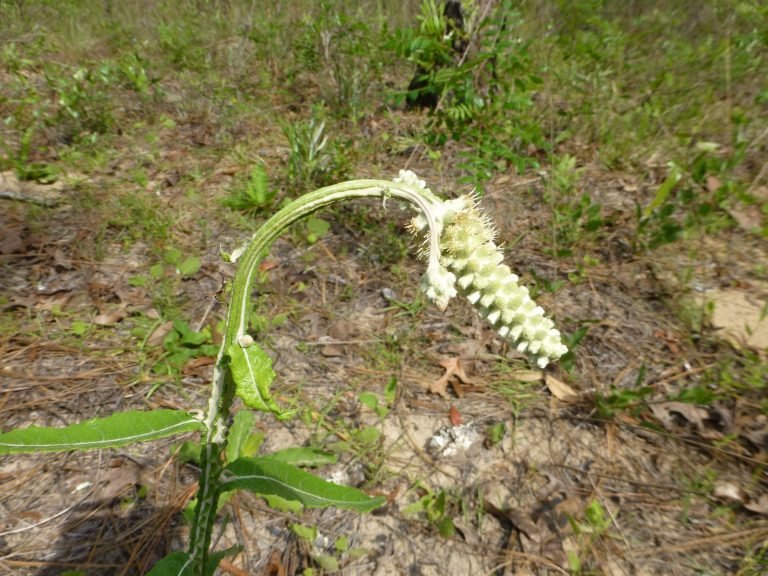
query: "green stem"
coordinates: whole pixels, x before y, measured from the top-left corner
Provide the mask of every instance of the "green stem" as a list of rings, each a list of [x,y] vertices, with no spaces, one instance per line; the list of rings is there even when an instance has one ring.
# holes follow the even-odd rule
[[[238,266],[232,285],[224,335],[214,371],[213,381],[206,420],[207,431],[201,455],[201,473],[198,499],[190,541],[189,551],[195,576],[204,576],[220,492],[221,456],[226,445],[231,404],[235,393],[235,387],[230,373],[227,350],[246,336],[253,285],[258,267],[274,240],[289,226],[298,220],[333,203],[354,198],[374,197],[402,199],[415,204],[423,214],[431,230],[430,241],[435,248],[439,237],[440,224],[435,215],[434,206],[441,201],[429,191],[400,183],[378,180],[357,180],[322,188],[294,200],[265,222],[253,236],[238,261]],[[429,253],[438,254],[440,249],[432,249]]]

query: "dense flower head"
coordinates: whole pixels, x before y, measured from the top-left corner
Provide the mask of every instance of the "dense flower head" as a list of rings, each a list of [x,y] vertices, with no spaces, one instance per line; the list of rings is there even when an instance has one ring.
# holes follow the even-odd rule
[[[439,224],[439,254],[433,254],[430,247],[428,268],[422,283],[426,295],[440,307],[445,308],[449,299],[458,293],[463,294],[485,319],[490,323],[500,336],[514,345],[519,352],[529,354],[542,369],[568,352],[552,320],[544,316],[544,310],[531,299],[528,289],[518,283],[519,279],[503,261],[505,256],[495,242],[496,232],[487,216],[478,208],[476,197],[467,195],[444,203],[435,197],[435,210]],[[425,188],[425,184],[410,172],[404,179],[401,171],[402,181],[414,182]],[[426,225],[425,219],[416,217],[412,226],[414,230],[423,230]]]

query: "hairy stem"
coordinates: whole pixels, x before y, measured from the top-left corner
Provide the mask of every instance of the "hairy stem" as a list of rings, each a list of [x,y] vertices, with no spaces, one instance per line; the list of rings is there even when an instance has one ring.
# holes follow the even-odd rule
[[[226,445],[231,405],[235,395],[235,387],[229,368],[228,350],[231,345],[241,342],[247,331],[252,289],[258,267],[274,240],[289,226],[298,220],[333,203],[354,198],[373,197],[402,199],[416,205],[425,218],[430,229],[431,254],[439,254],[438,244],[440,227],[432,207],[441,201],[429,191],[402,183],[378,180],[357,180],[322,188],[298,198],[271,217],[253,236],[238,261],[237,271],[233,280],[224,336],[216,363],[206,419],[206,433],[201,455],[201,474],[189,550],[194,576],[204,576],[220,492],[221,456]]]

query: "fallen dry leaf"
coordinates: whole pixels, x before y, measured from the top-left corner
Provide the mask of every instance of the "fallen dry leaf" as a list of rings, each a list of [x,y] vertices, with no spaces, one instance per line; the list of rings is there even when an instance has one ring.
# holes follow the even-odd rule
[[[147,344],[152,347],[160,345],[173,328],[173,321],[168,321],[156,327],[151,334],[147,340]]]
[[[272,550],[266,568],[265,566],[264,576],[287,576],[286,570],[282,562],[280,552],[277,550]]]
[[[718,481],[714,483],[713,492],[714,497],[743,504],[747,498],[747,496],[741,488],[730,482],[722,481]]]
[[[694,424],[697,428],[703,425],[703,421],[708,415],[706,410],[695,405],[678,402],[663,402],[665,403],[653,404],[650,405],[651,412],[662,424],[668,430],[676,427],[676,423],[674,418],[673,413],[677,413],[690,423]]]
[[[447,397],[447,386],[452,377],[455,376],[461,382],[465,384],[472,384],[473,382],[466,375],[462,366],[460,358],[455,357],[440,359],[439,364],[446,370],[442,377],[430,384],[428,388],[430,393],[438,394],[443,397]],[[463,392],[460,386],[456,384],[451,384],[458,397],[462,396]]]
[[[183,375],[187,376],[196,373],[200,368],[204,367],[209,366],[215,363],[216,358],[211,356],[205,356],[203,357],[195,358],[185,363],[182,371]]]
[[[768,318],[765,313],[765,298],[758,294],[748,293],[743,290],[730,289],[726,290],[716,290],[708,293],[708,299],[715,305],[711,320],[713,326],[722,331],[722,336],[737,347],[746,346],[758,349],[768,349]]]
[[[5,254],[20,253],[25,249],[23,238],[23,225],[18,222],[10,221],[4,216],[0,216],[0,254],[7,255]]]
[[[547,374],[545,378],[545,384],[554,397],[563,402],[572,402],[578,400],[578,395],[570,386],[551,375]]]
[[[346,319],[339,319],[331,324],[328,329],[328,334],[332,339],[344,341],[352,339],[356,333],[356,326],[354,322]]]
[[[462,424],[463,420],[462,416],[458,409],[453,405],[451,405],[449,411],[449,420],[453,426],[458,426]]]
[[[233,576],[249,576],[250,573],[234,565],[232,562],[225,558],[220,561],[219,567],[222,571],[227,573]]]
[[[115,458],[109,464],[109,469],[104,475],[100,477],[100,482],[98,486],[98,496],[106,500],[112,500],[122,494],[128,489],[143,483],[141,466],[133,460],[122,458]]]
[[[339,357],[344,356],[344,346],[338,343],[332,338],[328,336],[322,336],[317,340],[320,342],[325,342],[329,343],[320,348],[320,352],[323,356],[328,357]]]
[[[331,324],[327,331],[327,336],[320,336],[319,342],[329,342],[319,350],[323,356],[330,357],[339,357],[344,355],[345,349],[345,343],[354,338],[357,332],[357,327],[355,323],[346,319],[339,319]]]
[[[713,440],[722,438],[722,434],[705,423],[710,419],[710,414],[707,409],[696,405],[673,401],[656,404],[651,404],[650,409],[654,416],[662,425],[666,429],[670,431],[675,431],[678,426],[674,414],[677,414],[694,426],[699,434],[704,438]]]
[[[58,309],[62,309],[73,296],[73,294],[69,291],[62,291],[39,297],[36,302],[35,307],[37,310],[44,311],[52,311]]]
[[[280,260],[263,260],[259,266],[259,271],[263,273],[275,268],[280,265]]]
[[[763,223],[763,215],[759,207],[755,205],[744,205],[740,203],[728,208],[727,211],[741,228],[748,232],[759,231]]]
[[[123,308],[117,308],[109,312],[103,312],[93,318],[93,323],[100,326],[110,326],[115,324],[127,316],[127,311]]]
[[[716,192],[722,185],[720,179],[715,176],[709,175],[706,179],[707,188],[710,193]]]
[[[680,353],[679,341],[672,332],[660,330],[654,331],[654,336],[665,343],[672,354],[676,355]]]
[[[751,501],[744,504],[744,508],[752,512],[764,515],[768,515],[768,493],[759,496],[761,497],[756,501]]]

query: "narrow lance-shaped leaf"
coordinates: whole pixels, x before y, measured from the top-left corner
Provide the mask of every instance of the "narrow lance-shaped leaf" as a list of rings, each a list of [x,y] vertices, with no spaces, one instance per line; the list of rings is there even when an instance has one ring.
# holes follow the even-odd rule
[[[93,419],[61,428],[33,426],[0,434],[0,454],[102,449],[123,446],[129,444],[154,440],[190,431],[202,430],[205,426],[199,419],[184,411],[162,409],[151,411],[133,411],[117,413],[107,417]]]
[[[237,342],[228,347],[231,373],[236,386],[236,395],[240,397],[246,406],[259,410],[273,412],[278,419],[283,420],[290,418],[296,413],[292,410],[284,411],[279,407],[270,394],[269,388],[275,374],[271,366],[271,358],[256,344],[252,342],[247,346],[242,346]]]
[[[287,500],[299,501],[306,507],[333,507],[349,509],[359,512],[368,512],[382,505],[386,499],[382,497],[371,497],[357,489],[328,482],[294,466],[273,458],[263,457],[261,458],[241,458],[230,464],[225,469],[224,482],[222,486],[223,490],[246,489],[261,495],[274,495]]]
[[[654,199],[647,205],[643,211],[642,218],[649,218],[653,212],[666,202],[670,194],[681,179],[682,175],[678,166],[671,162],[669,165],[670,170],[667,177],[657,190]]]

